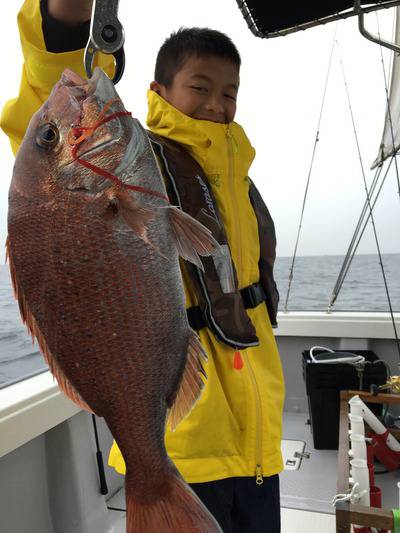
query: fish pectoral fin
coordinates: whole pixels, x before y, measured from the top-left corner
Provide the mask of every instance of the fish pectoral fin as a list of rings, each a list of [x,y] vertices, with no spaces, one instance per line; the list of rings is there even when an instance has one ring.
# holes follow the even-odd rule
[[[207,376],[203,366],[203,361],[207,360],[206,354],[200,342],[199,338],[195,332],[191,331],[188,344],[187,360],[180,384],[168,416],[168,423],[173,431],[181,420],[188,415],[198,399],[205,384],[204,380]]]
[[[179,255],[185,259],[191,262],[203,270],[204,269],[199,256],[207,256],[212,255],[218,251],[220,247],[218,243],[212,235],[211,231],[188,214],[174,206],[170,206],[170,218],[175,240]]]
[[[115,207],[125,222],[142,240],[148,244],[150,244],[147,233],[147,226],[155,219],[155,212],[154,208],[151,208],[138,204],[128,191],[118,190],[110,199],[110,204],[111,202],[117,207]]]
[[[155,219],[156,213],[156,208],[139,205],[130,195],[128,191],[119,191],[110,200],[113,204],[115,209],[119,212],[125,222],[135,233],[139,237],[161,257],[166,260],[169,261],[168,257],[163,254],[156,245],[153,244],[149,239],[147,232],[148,225]]]

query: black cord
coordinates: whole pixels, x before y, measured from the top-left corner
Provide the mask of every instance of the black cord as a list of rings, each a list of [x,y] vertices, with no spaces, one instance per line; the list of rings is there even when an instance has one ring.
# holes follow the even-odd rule
[[[119,508],[107,506],[107,509],[116,511],[125,512],[126,512],[126,509]]]
[[[94,430],[96,445],[96,456],[98,467],[99,476],[100,484],[100,494],[104,495],[108,494],[108,489],[106,481],[104,466],[103,460],[102,453],[100,449],[98,433],[96,419],[94,414],[92,414],[92,418]]]

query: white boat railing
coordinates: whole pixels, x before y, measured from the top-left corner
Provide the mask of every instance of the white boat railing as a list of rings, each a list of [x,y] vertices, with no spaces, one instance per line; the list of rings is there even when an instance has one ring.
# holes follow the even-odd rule
[[[80,408],[64,396],[51,374],[47,371],[4,388],[0,390],[0,457],[5,455],[68,419],[79,412]],[[299,312],[278,313],[278,319],[279,327],[273,331],[276,337],[321,337],[346,339],[364,339],[363,344],[368,345],[368,339],[394,339],[393,327],[389,313],[331,312]],[[400,313],[395,313],[396,325],[400,326]]]

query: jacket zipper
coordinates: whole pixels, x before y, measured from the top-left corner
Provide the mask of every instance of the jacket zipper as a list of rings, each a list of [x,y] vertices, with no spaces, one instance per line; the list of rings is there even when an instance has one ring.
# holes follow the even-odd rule
[[[262,454],[262,413],[261,398],[259,390],[254,373],[254,372],[250,363],[250,359],[246,351],[242,351],[245,359],[253,389],[254,396],[255,400],[256,418],[256,448],[255,457],[256,469],[255,467],[256,483],[259,485],[263,484]]]
[[[226,133],[228,153],[228,181],[231,188],[233,201],[233,207],[234,211],[232,214],[232,219],[234,220],[236,241],[237,259],[238,263],[236,267],[238,275],[239,282],[242,271],[242,258],[240,242],[240,231],[239,210],[237,200],[237,194],[235,186],[234,177],[233,158],[234,160],[233,147],[233,139],[232,135],[230,131],[230,124],[227,125]]]
[[[262,420],[261,399],[258,387],[253,370],[251,366],[249,358],[245,350],[244,354],[253,390],[253,394],[255,399],[256,417],[256,449],[255,458],[256,466],[255,468],[256,482],[260,486],[263,482],[262,457]],[[237,249],[238,259],[237,272],[241,274],[242,270],[242,258],[240,242],[240,225],[238,216],[239,212],[237,201],[237,197],[235,188],[233,166],[233,138],[228,124],[226,132],[228,151],[228,178],[232,193],[234,212],[232,217],[235,222],[235,229],[236,243],[238,243]]]

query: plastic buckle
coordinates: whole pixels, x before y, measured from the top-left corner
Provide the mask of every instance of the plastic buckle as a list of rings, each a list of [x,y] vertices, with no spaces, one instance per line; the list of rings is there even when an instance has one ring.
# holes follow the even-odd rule
[[[252,308],[256,307],[258,305],[257,301],[257,297],[256,286],[254,285],[252,285],[248,287],[247,296],[249,304],[249,307]]]

